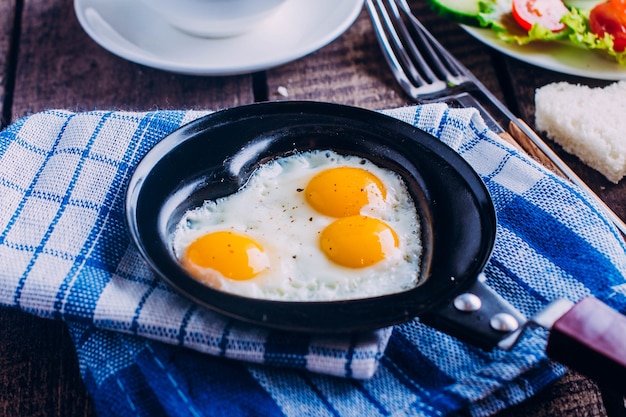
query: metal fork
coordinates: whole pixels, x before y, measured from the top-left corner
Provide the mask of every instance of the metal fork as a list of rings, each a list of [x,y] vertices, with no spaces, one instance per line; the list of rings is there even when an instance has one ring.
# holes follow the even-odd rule
[[[622,234],[626,236],[626,223],[616,215],[562,159],[527,125],[517,117],[464,66],[446,50],[412,13],[406,0],[366,0],[366,5],[385,58],[401,88],[417,103],[438,102],[443,101],[454,107],[474,107],[478,109],[489,127],[499,134],[507,132],[506,126],[521,133],[568,179],[596,201]]]
[[[422,101],[430,97],[437,97],[444,93],[450,92],[452,88],[470,80],[461,68],[454,61],[447,60],[445,54],[438,53],[437,42],[418,20],[412,22],[414,31],[419,37],[414,37],[403,20],[398,7],[395,1],[373,0],[367,0],[366,4],[388,63],[400,85],[409,96]],[[404,1],[402,7],[409,7]]]

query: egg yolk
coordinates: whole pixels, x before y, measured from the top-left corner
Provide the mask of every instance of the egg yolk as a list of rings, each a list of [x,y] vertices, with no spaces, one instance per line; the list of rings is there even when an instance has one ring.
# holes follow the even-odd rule
[[[323,214],[334,217],[341,217],[358,215],[363,207],[372,204],[382,204],[385,198],[386,190],[381,180],[365,169],[350,167],[339,167],[322,171],[310,180],[305,190],[305,195],[308,202],[314,209]]]
[[[320,239],[320,247],[329,259],[340,265],[352,268],[363,268],[374,264],[386,258],[398,245],[398,237],[394,230],[381,220],[371,217],[358,215],[340,218],[333,222],[322,231]]]
[[[261,272],[269,267],[269,260],[262,247],[254,240],[246,236],[227,231],[220,231],[201,236],[189,245],[183,259],[183,264],[190,270],[195,271],[209,268],[218,272],[224,277],[234,280],[247,280],[251,279]]]

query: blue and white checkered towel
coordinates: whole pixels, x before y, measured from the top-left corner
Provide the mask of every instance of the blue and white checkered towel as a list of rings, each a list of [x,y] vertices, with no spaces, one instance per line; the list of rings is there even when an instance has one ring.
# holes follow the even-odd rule
[[[564,373],[564,368],[549,361],[544,354],[546,332],[533,329],[511,352],[487,352],[461,343],[414,320],[401,326],[348,337],[305,336],[262,329],[223,318],[182,298],[152,275],[130,242],[124,225],[123,200],[127,181],[139,159],[165,135],[204,112],[159,111],[149,113],[48,111],[21,119],[0,132],[0,305],[15,307],[37,315],[67,321],[79,356],[82,374],[100,416],[236,416],[245,415],[278,416],[328,415],[339,416],[413,415],[440,416],[464,409],[475,415],[488,415],[527,398]],[[485,271],[490,285],[529,317],[554,298],[567,297],[574,301],[592,294],[622,312],[626,312],[626,245],[616,230],[594,204],[573,187],[513,150],[488,129],[474,109],[450,109],[442,103],[391,110],[385,112],[428,131],[458,151],[480,173],[494,200],[499,221],[495,251]]]

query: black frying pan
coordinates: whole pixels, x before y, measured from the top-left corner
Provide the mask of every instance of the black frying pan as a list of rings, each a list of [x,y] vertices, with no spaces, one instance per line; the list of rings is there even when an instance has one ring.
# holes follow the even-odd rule
[[[277,329],[312,332],[348,332],[375,329],[403,322],[419,316],[422,321],[469,343],[488,349],[508,341],[526,320],[481,282],[480,276],[495,243],[496,217],[490,196],[481,180],[469,165],[451,149],[432,136],[408,124],[382,114],[348,106],[311,102],[272,102],[239,107],[217,112],[188,124],[163,139],[140,162],[130,182],[126,201],[127,221],[132,238],[144,258],[157,275],[189,298],[213,310],[240,320]],[[365,157],[380,166],[396,171],[404,179],[415,202],[421,222],[423,253],[418,287],[401,293],[363,299],[326,302],[288,302],[253,299],[227,293],[205,286],[188,275],[176,260],[168,238],[187,209],[198,207],[207,199],[215,199],[236,192],[259,165],[294,152],[331,149],[339,153]],[[493,322],[496,317],[507,319]]]

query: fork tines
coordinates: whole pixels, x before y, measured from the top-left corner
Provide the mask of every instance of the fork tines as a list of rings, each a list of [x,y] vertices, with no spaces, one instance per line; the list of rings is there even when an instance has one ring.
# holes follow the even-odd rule
[[[453,87],[458,86],[469,80],[463,69],[459,67],[433,36],[411,12],[406,0],[393,0],[367,0],[366,5],[386,59],[400,85],[410,97],[423,99],[440,95]]]

